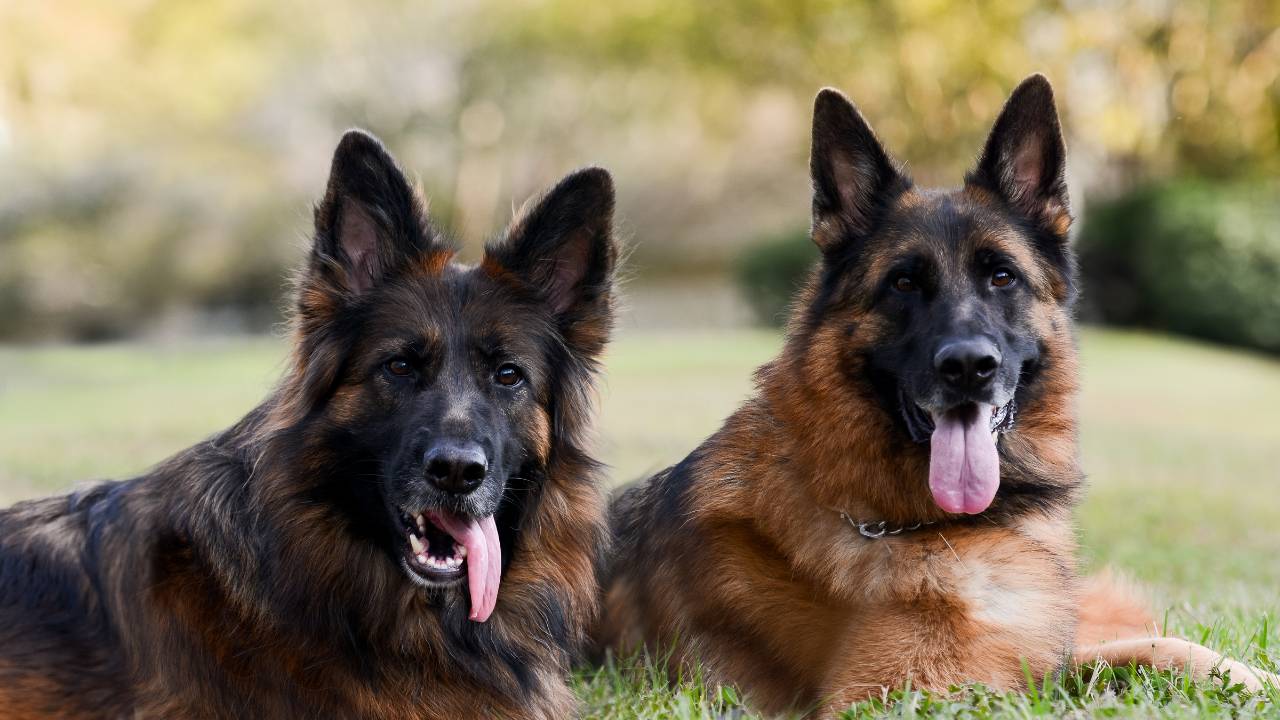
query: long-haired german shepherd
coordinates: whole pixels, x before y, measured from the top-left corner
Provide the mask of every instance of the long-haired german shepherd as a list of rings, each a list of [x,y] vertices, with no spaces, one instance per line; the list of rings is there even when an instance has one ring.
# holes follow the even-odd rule
[[[1071,311],[1076,283],[1064,173],[1065,150],[1049,82],[1037,74],[1018,86],[996,122],[979,161],[959,191],[919,190],[893,163],[855,107],[836,90],[823,90],[816,99],[812,145],[813,237],[822,257],[795,303],[781,356],[757,371],[757,391],[716,433],[679,464],[621,495],[613,508],[614,551],[598,640],[625,653],[643,645],[660,654],[674,650],[673,665],[698,662],[713,681],[738,684],[762,711],[837,709],[905,682],[935,690],[972,680],[1012,689],[1062,668],[1068,659],[1189,665],[1201,677],[1219,663],[1254,687],[1261,676],[1200,646],[1168,638],[1096,643],[1153,634],[1146,612],[1114,583],[1078,579],[1072,514],[1082,485],[1075,416],[1077,366]]]
[[[523,211],[475,268],[453,262],[453,249],[432,229],[418,195],[376,138],[351,130],[337,146],[326,195],[316,209],[314,243],[298,284],[292,360],[283,381],[263,403],[230,429],[175,456],[142,477],[21,504],[0,513],[0,716],[5,718],[266,717],[364,718],[565,717],[575,705],[565,677],[597,604],[595,570],[605,533],[605,504],[584,442],[595,364],[610,334],[613,312],[612,180],[600,168],[577,171]]]

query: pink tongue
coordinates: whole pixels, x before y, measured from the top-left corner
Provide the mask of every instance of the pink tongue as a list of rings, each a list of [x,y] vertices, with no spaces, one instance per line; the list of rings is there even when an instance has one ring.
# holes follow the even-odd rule
[[[973,514],[981,513],[989,507],[999,487],[999,460],[995,441],[990,429],[992,406],[979,404],[974,410],[933,415],[935,427],[930,444],[931,450],[929,485],[936,504],[947,512]]]
[[[465,518],[441,512],[430,513],[429,520],[444,530],[467,550],[468,582],[471,600],[470,620],[484,623],[494,611],[501,572],[501,547],[493,515],[479,520]]]

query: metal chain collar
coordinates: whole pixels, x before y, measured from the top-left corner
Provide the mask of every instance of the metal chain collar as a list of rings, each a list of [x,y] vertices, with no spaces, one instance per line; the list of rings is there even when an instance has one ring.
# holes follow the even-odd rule
[[[891,528],[886,521],[872,522],[860,522],[853,519],[845,512],[839,511],[841,517],[864,537],[870,539],[879,539],[886,536],[893,536],[917,530],[923,527],[936,524],[936,521],[921,522],[913,525],[902,525]]]

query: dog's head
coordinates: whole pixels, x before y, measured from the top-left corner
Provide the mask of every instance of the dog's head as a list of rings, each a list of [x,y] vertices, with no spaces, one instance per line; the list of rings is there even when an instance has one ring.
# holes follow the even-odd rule
[[[512,533],[519,521],[519,500],[541,476],[563,435],[577,433],[586,375],[608,339],[612,317],[611,289],[616,252],[611,233],[613,190],[610,176],[600,168],[577,171],[526,207],[476,267],[461,265],[429,224],[424,205],[380,142],[366,133],[351,130],[336,148],[326,195],[315,210],[315,235],[309,261],[299,282],[295,383],[283,392],[280,426],[305,428],[305,442],[321,465],[307,502],[330,506],[357,542],[375,544],[403,581],[438,593],[468,587],[471,619],[483,622],[493,609]]]
[[[930,486],[935,503],[949,513],[978,513],[989,507],[1001,482],[996,434],[1013,426],[1020,408],[1034,400],[1042,369],[1068,329],[1076,273],[1067,237],[1070,220],[1064,174],[1065,150],[1049,82],[1037,74],[1023,82],[1013,93],[992,129],[978,162],[960,190],[942,191],[918,189],[896,168],[862,116],[846,98],[834,90],[823,90],[816,99],[811,166],[814,191],[812,237],[822,251],[823,263],[814,300],[803,319],[812,327],[840,328],[848,375],[856,387],[871,393],[904,439],[930,444]]]

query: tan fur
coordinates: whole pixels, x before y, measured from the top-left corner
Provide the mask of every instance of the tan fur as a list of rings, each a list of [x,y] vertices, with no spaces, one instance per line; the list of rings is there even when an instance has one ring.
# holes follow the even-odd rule
[[[617,502],[614,521],[619,538],[596,640],[623,655],[645,648],[661,657],[670,652],[673,670],[696,663],[712,682],[738,685],[755,707],[767,713],[815,710],[826,715],[905,683],[937,691],[975,680],[999,689],[1021,689],[1076,662],[1106,661],[1185,668],[1201,679],[1219,664],[1253,688],[1263,676],[1204,648],[1166,638],[1093,646],[1094,642],[1151,635],[1148,614],[1115,580],[1078,577],[1073,512],[1080,482],[1075,405],[1078,369],[1070,316],[1047,273],[1027,313],[1048,358],[1037,381],[1037,402],[1020,408],[1016,430],[1000,437],[1002,461],[1025,469],[1040,487],[1056,489],[1061,500],[1000,520],[961,521],[937,508],[925,483],[906,480],[928,476],[928,452],[903,440],[865,388],[846,379],[861,368],[860,349],[879,343],[890,322],[855,302],[836,302],[815,322],[803,315],[819,291],[817,275],[799,296],[782,355],[756,372],[757,392],[679,467],[627,492]],[[840,513],[893,523],[938,522],[935,526],[876,540],[864,539]],[[998,236],[988,228],[971,241],[978,245]],[[912,198],[910,207],[928,209],[929,199]]]
[[[1243,683],[1250,691],[1260,691],[1268,681],[1273,687],[1280,687],[1280,677],[1226,657],[1210,649],[1183,639],[1163,636],[1135,587],[1106,571],[1085,580],[1078,608],[1080,620],[1073,657],[1076,665],[1089,665],[1101,661],[1109,665],[1121,667],[1132,664],[1164,670],[1182,671],[1199,680],[1207,679],[1216,674],[1229,675],[1231,681]]]
[[[657,651],[674,645],[677,659],[697,659],[714,680],[743,686],[753,704],[768,713],[818,706],[839,708],[910,680],[917,686],[944,689],[952,684],[979,680],[1000,688],[1024,685],[1023,658],[1037,678],[1059,669],[1074,636],[1074,539],[1068,514],[1033,518],[1010,527],[954,526],[873,541],[861,537],[839,514],[904,522],[946,519],[923,487],[911,491],[893,478],[927,474],[927,455],[904,455],[873,404],[847,383],[835,382],[851,359],[843,348],[873,343],[879,334],[876,319],[854,311],[850,317],[827,317],[805,345],[794,327],[781,357],[757,372],[758,393],[705,445],[687,501],[688,514],[680,537],[656,539],[663,561],[642,566],[655,574],[643,577],[625,562],[606,599],[604,641],[625,653],[644,643]],[[1018,443],[1046,460],[1074,467],[1074,421],[1031,410],[1023,419]],[[1074,353],[1063,317],[1057,372],[1045,377],[1050,393],[1065,397],[1074,392]],[[845,336],[846,319],[858,325],[852,336]],[[812,286],[798,304],[802,308],[815,290]]]
[[[417,270],[419,274],[427,276],[438,276],[443,274],[445,270],[453,260],[456,253],[451,250],[439,250],[434,252],[424,254],[418,261],[417,266]]]

